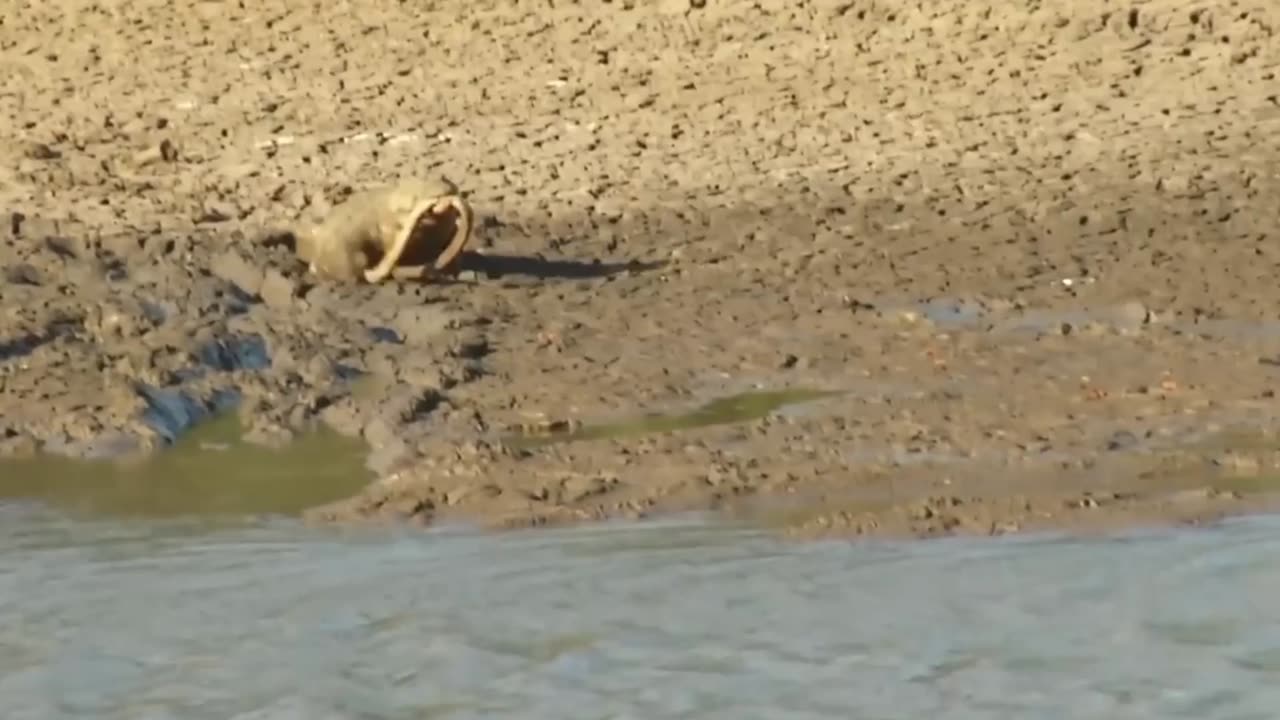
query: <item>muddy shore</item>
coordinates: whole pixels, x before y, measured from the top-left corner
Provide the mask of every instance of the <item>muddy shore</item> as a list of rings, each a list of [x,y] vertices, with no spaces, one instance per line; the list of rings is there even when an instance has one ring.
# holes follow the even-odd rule
[[[935,535],[1208,520],[1271,508],[1280,490],[1280,242],[1280,8],[1261,0],[1216,8],[1179,0],[1150,0],[1120,12],[1103,0],[1026,3],[888,2],[437,3],[432,11],[395,3],[255,3],[251,9],[190,1],[25,4],[0,24],[0,455],[110,456],[161,449],[199,420],[234,410],[255,442],[283,444],[314,422],[368,441],[377,481],[358,497],[310,511],[311,519],[464,519],[502,528],[711,508],[794,532]],[[272,236],[372,183],[426,173],[444,173],[467,193],[480,222],[460,275],[447,282],[342,285],[318,281]],[[717,399],[786,388],[833,392],[751,418],[670,432],[521,445],[519,437],[661,413],[684,413]]]

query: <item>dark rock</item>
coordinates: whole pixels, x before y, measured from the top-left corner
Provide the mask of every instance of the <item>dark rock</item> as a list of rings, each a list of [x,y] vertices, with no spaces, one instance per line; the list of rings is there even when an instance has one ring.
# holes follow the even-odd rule
[[[11,283],[34,286],[39,286],[45,283],[44,275],[34,266],[29,263],[20,263],[5,268],[4,274],[5,280]]]
[[[1116,451],[1128,449],[1135,446],[1139,443],[1139,439],[1137,435],[1129,431],[1122,430],[1114,433],[1108,440],[1106,446],[1108,451]]]
[[[453,346],[450,354],[455,357],[473,360],[481,358],[489,354],[490,348],[487,338],[478,334],[470,334],[459,339]]]
[[[24,157],[35,160],[40,160],[45,161],[58,159],[62,156],[58,150],[46,144],[37,142],[30,142],[25,144],[23,151]]]
[[[396,331],[390,328],[378,326],[368,328],[370,335],[375,342],[380,342],[396,344],[403,344],[404,340]]]
[[[64,259],[77,259],[81,256],[83,251],[79,244],[70,238],[56,235],[50,235],[45,238],[45,249],[57,256]]]
[[[265,341],[260,334],[244,335],[234,334],[223,338],[205,342],[196,352],[200,362],[216,370],[227,372],[242,370],[258,371],[269,367],[271,362]]]
[[[148,408],[143,414],[143,421],[154,431],[169,443],[174,442],[184,432],[208,416],[209,412],[201,402],[185,391],[159,388],[141,383],[136,390],[146,400]]]

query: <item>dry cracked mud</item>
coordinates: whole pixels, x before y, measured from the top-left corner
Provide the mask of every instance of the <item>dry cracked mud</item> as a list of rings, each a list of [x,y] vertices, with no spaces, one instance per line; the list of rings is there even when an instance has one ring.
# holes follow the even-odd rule
[[[199,419],[234,408],[256,442],[283,443],[314,421],[367,440],[379,479],[357,497],[310,511],[311,519],[466,519],[502,528],[711,509],[801,535],[1001,533],[1043,527],[1086,529],[1144,522],[1196,522],[1271,508],[1279,484],[1280,271],[1280,8],[1271,2],[862,0],[654,2],[261,2],[15,2],[0,21],[0,452],[103,457],[162,447]],[[451,177],[477,210],[477,234],[455,280],[342,285],[312,278],[275,233],[374,183],[431,172]],[[693,409],[719,397],[790,388],[833,392],[754,417],[667,432],[520,444],[520,434]]]

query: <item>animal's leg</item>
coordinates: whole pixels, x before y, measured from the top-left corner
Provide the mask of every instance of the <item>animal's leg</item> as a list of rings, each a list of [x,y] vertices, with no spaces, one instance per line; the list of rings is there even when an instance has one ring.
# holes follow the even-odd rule
[[[426,265],[402,265],[394,267],[389,276],[396,280],[424,280],[430,273],[430,268]]]
[[[455,211],[455,231],[450,242],[437,258],[434,264],[434,268],[439,271],[449,268],[461,253],[469,240],[473,225],[473,211],[469,204],[461,196],[453,195],[440,200],[433,211],[439,214],[451,208]]]

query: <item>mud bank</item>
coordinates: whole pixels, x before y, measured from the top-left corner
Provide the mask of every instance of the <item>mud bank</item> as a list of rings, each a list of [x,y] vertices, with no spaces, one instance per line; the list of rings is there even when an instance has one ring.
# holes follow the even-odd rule
[[[526,6],[457,2],[429,10],[365,2],[355,19],[339,6],[266,3],[246,11],[197,2],[24,6],[0,25],[2,134],[0,284],[0,453],[103,457],[158,448],[210,413],[236,407],[252,441],[278,445],[315,421],[368,441],[379,480],[358,497],[311,512],[316,519],[465,517],[501,527],[704,508],[754,514],[799,532],[997,533],[1037,526],[1208,519],[1269,504],[1280,355],[1277,220],[1279,11],[1263,1],[1210,10],[1181,0],[1153,0],[1121,13],[1106,3],[831,2],[739,2]],[[467,193],[479,216],[474,249],[453,282],[343,286],[309,279],[275,232],[374,182],[431,171],[446,174]],[[533,446],[508,441],[521,433],[690,409],[744,390],[833,390],[836,395],[739,424]],[[1248,492],[1218,484],[1223,476],[1255,478]]]

